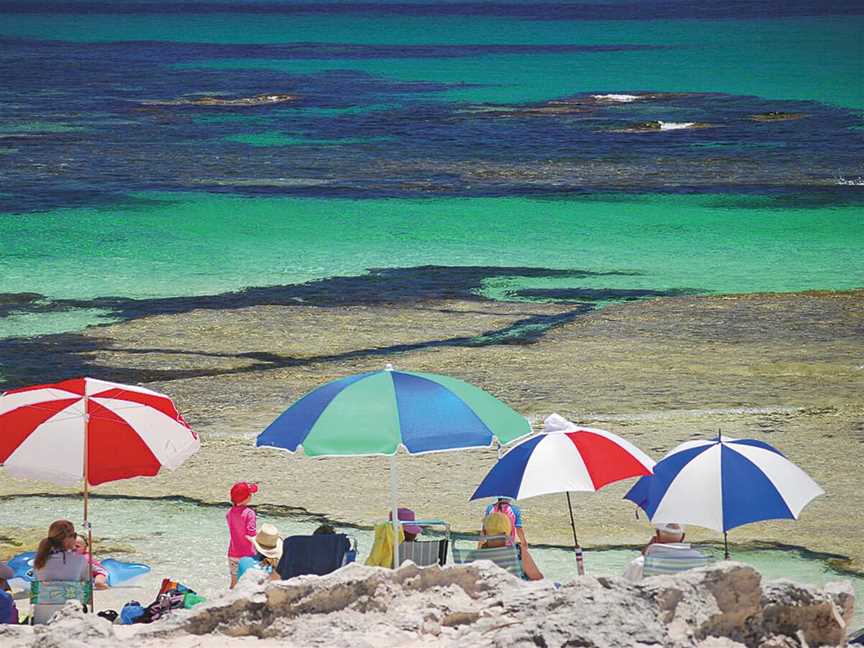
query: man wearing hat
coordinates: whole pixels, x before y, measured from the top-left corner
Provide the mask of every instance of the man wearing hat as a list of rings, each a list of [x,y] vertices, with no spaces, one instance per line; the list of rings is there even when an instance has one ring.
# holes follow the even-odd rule
[[[684,543],[685,531],[684,527],[676,523],[658,523],[654,525],[655,534],[643,550],[641,555],[634,559],[628,566],[622,576],[632,581],[639,581],[644,577],[645,555],[650,551],[659,551],[669,550],[684,558],[704,559],[703,555],[691,547],[689,543]]]

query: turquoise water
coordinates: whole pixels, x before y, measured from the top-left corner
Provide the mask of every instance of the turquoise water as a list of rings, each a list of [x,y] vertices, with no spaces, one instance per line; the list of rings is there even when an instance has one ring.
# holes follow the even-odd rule
[[[436,265],[514,267],[513,275],[488,279],[482,292],[493,298],[518,299],[520,289],[571,289],[681,291],[724,293],[864,287],[864,265],[859,254],[864,236],[864,219],[857,206],[797,207],[770,199],[721,196],[614,196],[561,199],[497,198],[398,200],[352,200],[245,197],[199,194],[149,194],[136,196],[138,202],[105,209],[67,209],[13,216],[2,221],[8,238],[0,262],[0,293],[35,292],[54,300],[85,300],[54,312],[14,315],[0,320],[0,333],[5,336],[70,330],[101,321],[106,312],[87,300],[93,297],[149,298],[212,294],[246,287],[300,283],[333,276],[364,274],[368,268]],[[519,267],[588,271],[602,274],[574,277],[519,277]]]
[[[179,580],[206,596],[212,597],[227,589],[227,529],[224,518],[227,509],[179,501],[95,498],[90,502],[94,536],[107,545],[127,547],[130,551],[96,556],[152,565],[152,573],[133,582],[135,589],[119,589],[97,599],[98,607],[119,606],[128,599],[152,600],[163,577]],[[850,580],[860,600],[864,600],[864,577],[841,574],[833,570],[823,559],[791,550],[737,550],[733,547],[733,559],[755,566],[768,579],[786,578],[806,584],[821,585],[831,581]],[[0,499],[0,519],[4,523],[46,528],[55,519],[62,516],[77,522],[81,516],[81,502],[73,498],[30,497]],[[546,578],[567,583],[577,577],[572,551],[566,548],[533,548],[532,554]],[[586,573],[595,576],[619,576],[637,553],[636,549],[589,550],[584,553]],[[265,521],[275,524],[283,535],[310,534],[321,520],[287,515],[263,515],[259,513],[259,525]],[[364,562],[372,543],[373,535],[369,529],[339,528],[357,540],[359,560]],[[854,627],[864,626],[864,606],[858,606]],[[718,559],[722,557],[718,548],[705,547]]]

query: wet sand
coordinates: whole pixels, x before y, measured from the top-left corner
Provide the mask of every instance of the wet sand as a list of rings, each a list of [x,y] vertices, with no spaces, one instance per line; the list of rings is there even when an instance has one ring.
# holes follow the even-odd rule
[[[4,367],[6,381],[32,382],[36,371],[77,369],[103,378],[145,383],[174,397],[185,417],[203,437],[202,451],[174,473],[97,487],[97,493],[160,496],[180,495],[209,502],[225,500],[231,483],[239,478],[263,482],[258,503],[296,507],[346,522],[371,525],[387,508],[387,459],[378,457],[314,459],[254,447],[254,437],[296,398],[328,379],[393,363],[399,368],[451,374],[484,387],[539,424],[551,412],[623,435],[656,458],[683,440],[717,434],[764,439],[778,447],[822,485],[827,492],[805,509],[800,520],[753,524],[730,531],[730,542],[766,541],[848,556],[847,568],[864,571],[864,495],[861,490],[860,455],[864,438],[864,291],[712,297],[673,297],[616,305],[562,322],[531,343],[494,344],[495,335],[476,338],[530,318],[573,312],[574,305],[451,300],[330,307],[286,305],[204,310],[144,317],[119,324],[91,328],[77,336],[45,336]],[[466,501],[495,459],[494,449],[397,458],[401,501],[425,517],[445,517],[459,530],[476,528],[481,506]],[[584,546],[642,543],[650,533],[644,519],[635,519],[633,505],[620,499],[629,484],[618,484],[599,493],[574,495],[579,537]],[[540,497],[523,502],[529,541],[566,545],[571,537],[563,495]],[[57,493],[57,487],[13,480],[0,472],[0,497],[18,493]],[[693,528],[688,534],[696,540],[719,539],[716,533]],[[26,524],[2,520],[5,536]]]

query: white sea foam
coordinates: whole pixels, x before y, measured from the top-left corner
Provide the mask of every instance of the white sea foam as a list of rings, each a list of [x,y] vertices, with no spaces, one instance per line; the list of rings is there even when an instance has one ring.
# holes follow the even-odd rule
[[[676,130],[690,128],[696,124],[693,122],[669,122],[659,121],[660,126],[660,130],[664,131],[669,130]]]
[[[834,184],[845,186],[864,186],[864,177],[851,178],[847,178],[841,177],[836,180]]]
[[[623,94],[596,94],[591,96],[596,100],[600,101],[620,103],[629,103],[641,99],[641,97],[637,95]]]

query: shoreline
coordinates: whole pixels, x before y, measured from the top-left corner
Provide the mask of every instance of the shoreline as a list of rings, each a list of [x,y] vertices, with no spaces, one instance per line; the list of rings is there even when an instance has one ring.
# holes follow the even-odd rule
[[[864,568],[853,568],[846,565],[853,560],[848,556],[838,553],[815,550],[806,546],[775,541],[747,540],[743,542],[729,542],[730,553],[774,550],[793,551],[804,559],[822,561],[839,576],[864,577]],[[262,503],[252,505],[259,515],[265,517],[276,515],[283,517],[297,517],[316,524],[331,524],[342,529],[353,529],[372,532],[375,525],[354,523],[345,519],[286,505]],[[91,493],[90,500],[119,501],[141,501],[180,502],[206,508],[229,510],[230,506],[227,502],[200,500],[180,495],[167,495],[150,497],[125,494],[108,495]],[[42,531],[34,527],[0,527],[0,559],[5,560],[13,556],[14,546],[20,542],[27,543],[26,538],[32,534],[23,534],[20,539],[13,536],[15,531]],[[47,497],[75,500],[82,497],[83,493],[26,492],[0,495],[0,501]],[[644,546],[644,542],[611,544],[583,543],[582,548],[593,552],[616,551],[640,551]],[[562,544],[531,542],[532,548],[572,551],[572,544]],[[720,541],[705,540],[691,543],[698,547],[709,547],[719,550],[724,544]],[[473,533],[477,529],[469,528],[451,528],[452,533]]]

